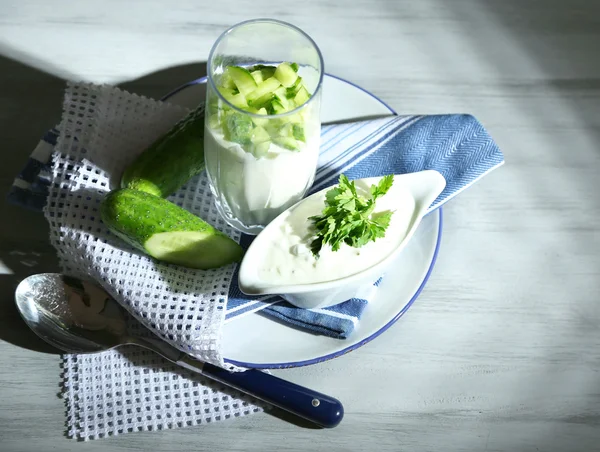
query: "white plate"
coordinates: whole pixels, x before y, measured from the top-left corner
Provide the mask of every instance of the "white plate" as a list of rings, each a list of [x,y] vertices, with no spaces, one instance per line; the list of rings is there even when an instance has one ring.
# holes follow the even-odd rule
[[[313,364],[342,355],[365,344],[386,330],[408,310],[423,288],[433,268],[440,243],[442,227],[441,207],[425,217],[410,242],[390,268],[381,285],[374,300],[367,306],[359,323],[350,337],[345,340],[335,339],[298,330],[256,313],[233,319],[224,326],[223,355],[227,361],[244,367],[263,368],[285,368]],[[329,122],[368,117],[388,115],[395,112],[378,98],[359,87],[336,77],[328,75],[324,78],[322,105],[322,122]],[[204,98],[206,78],[201,78],[179,88],[165,97],[170,102],[195,108]]]

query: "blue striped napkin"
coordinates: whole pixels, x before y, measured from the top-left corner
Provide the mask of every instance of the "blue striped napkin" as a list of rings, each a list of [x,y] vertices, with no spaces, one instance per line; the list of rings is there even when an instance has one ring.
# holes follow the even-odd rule
[[[323,126],[322,139],[317,174],[311,193],[335,184],[342,172],[352,179],[384,175],[392,173],[400,174],[430,169],[439,171],[446,179],[446,188],[430,207],[430,212],[440,206],[490,172],[504,163],[503,155],[494,141],[481,124],[471,115],[453,114],[454,115],[394,116],[373,120]],[[235,274],[230,288],[226,318],[228,322],[257,311],[291,325],[315,333],[342,339],[347,338],[354,329],[369,301],[373,299],[381,278],[355,298],[333,307],[311,310],[298,309],[276,296],[252,298],[242,294],[237,285],[237,276]],[[46,202],[49,162],[59,133],[57,129],[52,129],[42,139],[30,157],[25,167],[16,179],[9,194],[9,201],[28,208],[41,211]],[[248,247],[253,237],[242,235],[242,246]]]

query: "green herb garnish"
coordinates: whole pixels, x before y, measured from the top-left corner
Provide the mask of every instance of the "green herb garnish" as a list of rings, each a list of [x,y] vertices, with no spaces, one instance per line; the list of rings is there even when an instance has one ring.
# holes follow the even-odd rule
[[[385,236],[385,232],[391,220],[392,212],[388,211],[374,214],[375,202],[378,198],[386,194],[393,184],[393,175],[384,176],[378,185],[372,185],[370,200],[358,195],[354,182],[349,181],[347,177],[342,174],[339,179],[339,185],[326,193],[325,207],[321,215],[310,217],[316,230],[316,237],[311,243],[311,250],[317,258],[324,244],[329,244],[333,251],[337,251],[342,243],[357,248],[361,247],[369,242]]]

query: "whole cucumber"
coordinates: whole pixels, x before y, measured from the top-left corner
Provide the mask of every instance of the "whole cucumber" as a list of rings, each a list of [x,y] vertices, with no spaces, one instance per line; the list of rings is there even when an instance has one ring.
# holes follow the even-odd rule
[[[239,244],[198,217],[184,209],[162,198],[140,191],[125,188],[110,192],[102,201],[100,211],[102,220],[111,232],[132,246],[161,261],[199,269],[210,269],[237,262],[242,258],[243,250]]]
[[[168,132],[153,143],[126,168],[121,179],[121,187],[139,190],[161,197],[166,197],[172,194],[190,179],[204,170],[204,105],[201,105],[175,124]]]

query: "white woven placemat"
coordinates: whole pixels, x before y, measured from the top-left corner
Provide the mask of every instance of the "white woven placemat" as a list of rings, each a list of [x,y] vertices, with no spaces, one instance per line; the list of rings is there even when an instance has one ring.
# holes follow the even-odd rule
[[[57,250],[63,273],[94,280],[101,285],[143,325],[174,346],[202,360],[225,367],[219,348],[229,285],[233,274],[233,265],[209,271],[195,270],[159,263],[133,249],[111,234],[100,220],[99,205],[106,192],[117,187],[122,170],[138,154],[188,112],[184,108],[130,94],[110,86],[70,83],[67,88],[59,138],[53,158],[51,183],[45,215],[50,225],[51,242]],[[206,385],[203,381],[177,368],[161,358],[144,350],[112,351],[91,356],[67,355],[64,360],[66,398],[68,410],[69,435],[85,439],[131,431],[174,427],[214,421],[258,411],[257,407],[232,398]],[[195,178],[169,199],[199,216],[239,242],[239,234],[220,218],[215,208],[205,174]]]

